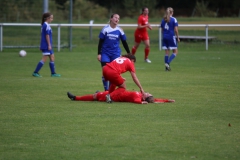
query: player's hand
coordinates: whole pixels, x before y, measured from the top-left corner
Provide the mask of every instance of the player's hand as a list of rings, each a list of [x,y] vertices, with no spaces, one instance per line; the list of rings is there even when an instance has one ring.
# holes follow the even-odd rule
[[[50,44],[48,47],[48,50],[52,50],[52,48]]]
[[[148,104],[148,102],[146,101],[142,101],[142,104]]]
[[[150,23],[148,27],[151,31],[152,30],[152,26],[151,28]]]
[[[140,89],[140,91],[142,94],[146,94],[145,93],[143,89]]]
[[[101,55],[100,53],[97,57],[98,61],[101,61]]]

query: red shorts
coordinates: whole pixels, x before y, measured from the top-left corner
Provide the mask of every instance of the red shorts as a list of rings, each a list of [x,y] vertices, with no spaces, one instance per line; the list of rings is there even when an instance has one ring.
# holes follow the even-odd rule
[[[108,91],[103,91],[105,92],[98,92],[97,95],[97,101],[106,101],[106,96],[108,93]]]
[[[135,41],[136,43],[140,43],[142,41],[149,40],[149,37],[147,32],[143,32],[143,33],[136,30],[134,36],[135,37]]]
[[[125,80],[123,79],[121,75],[114,70],[108,66],[107,65],[103,67],[103,75],[105,79],[106,80],[110,81],[110,84],[114,84],[114,85],[118,86],[124,83]]]

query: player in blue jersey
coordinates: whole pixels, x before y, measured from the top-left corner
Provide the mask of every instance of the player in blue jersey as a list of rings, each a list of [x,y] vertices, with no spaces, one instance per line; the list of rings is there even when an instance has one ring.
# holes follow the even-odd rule
[[[178,23],[176,18],[172,17],[173,13],[173,9],[170,7],[168,8],[167,8],[163,19],[161,23],[162,33],[163,37],[162,44],[162,49],[166,50],[165,51],[165,59],[164,57],[165,63],[165,67],[166,71],[170,71],[171,70],[170,65],[171,61],[175,58],[178,53],[178,50],[177,41],[180,42],[178,30]],[[173,52],[169,58],[169,55],[171,49]]]
[[[61,75],[56,73],[55,71],[55,67],[54,60],[55,59],[53,50],[52,35],[52,30],[49,24],[53,21],[53,16],[51,13],[47,12],[42,15],[42,21],[41,26],[42,24],[41,31],[41,35],[40,50],[42,51],[42,55],[43,55],[41,60],[40,61],[37,65],[35,70],[32,75],[32,76],[37,77],[43,77],[38,73],[48,58],[48,56],[50,60],[49,65],[51,72],[51,76],[54,77],[60,77]]]
[[[118,24],[120,17],[118,14],[112,14],[110,19],[109,24],[102,28],[102,29],[99,35],[98,51],[98,55],[97,58],[101,63],[101,65],[102,67],[106,65],[106,63],[108,63],[121,56],[121,50],[119,45],[121,40],[122,43],[127,53],[130,54],[130,52],[126,39],[127,39],[125,34],[123,30],[118,26]],[[105,91],[107,91],[109,88],[109,82],[105,80],[103,76],[102,75],[102,80]]]

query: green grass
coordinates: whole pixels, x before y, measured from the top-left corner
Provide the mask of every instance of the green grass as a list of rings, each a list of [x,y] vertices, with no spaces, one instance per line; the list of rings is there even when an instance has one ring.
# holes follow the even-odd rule
[[[187,43],[183,42],[179,44],[179,54],[171,64],[172,72],[164,72],[163,51],[159,51],[157,45],[152,45],[150,54],[151,64],[143,63],[143,45],[138,49],[136,67],[137,75],[145,91],[152,93],[155,97],[176,99],[176,103],[166,104],[154,104],[142,105],[130,103],[116,103],[109,104],[102,102],[78,102],[70,101],[66,94],[68,90],[77,95],[91,94],[98,90],[102,90],[101,73],[100,65],[97,59],[97,45],[90,42],[83,42],[71,52],[64,48],[59,52],[55,52],[56,62],[56,72],[62,74],[61,78],[50,78],[50,71],[47,62],[40,72],[43,78],[36,78],[31,75],[42,54],[36,49],[26,49],[28,54],[25,58],[18,57],[18,50],[6,49],[0,53],[0,131],[0,159],[8,160],[17,159],[51,159],[127,159],[131,160],[138,159],[240,159],[240,135],[240,119],[239,112],[240,96],[239,45],[227,44],[223,45],[215,44],[210,44],[209,51],[205,51],[204,43]],[[129,73],[123,75],[127,80],[127,86],[129,90],[138,90]],[[230,122],[231,127],[227,126]]]

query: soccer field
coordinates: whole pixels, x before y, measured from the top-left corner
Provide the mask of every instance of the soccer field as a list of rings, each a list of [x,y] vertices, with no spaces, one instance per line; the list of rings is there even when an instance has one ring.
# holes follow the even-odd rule
[[[208,51],[205,50],[204,43],[179,43],[179,53],[171,64],[172,72],[165,72],[164,61],[164,51],[159,51],[157,46],[152,46],[150,56],[152,63],[148,64],[143,61],[143,43],[136,54],[137,61],[135,65],[137,75],[145,91],[151,93],[157,98],[165,98],[174,99],[176,103],[142,105],[130,103],[81,102],[69,100],[66,93],[69,91],[76,95],[92,94],[97,90],[103,90],[101,79],[101,69],[100,64],[97,60],[97,44],[81,44],[80,48],[74,48],[72,52],[67,49],[63,49],[59,52],[55,51],[55,58],[56,72],[63,76],[59,78],[51,78],[48,63],[45,64],[40,72],[43,78],[36,78],[31,75],[41,57],[40,51],[33,49],[26,49],[27,57],[19,57],[16,49],[7,49],[0,53],[0,153],[0,159],[8,160],[17,159],[50,159],[96,159],[100,160],[127,159],[131,160],[148,159],[240,159],[240,107],[240,62],[239,45],[231,45],[211,44]],[[132,90],[138,90],[129,73],[124,73],[123,77],[127,79],[127,89]]]

